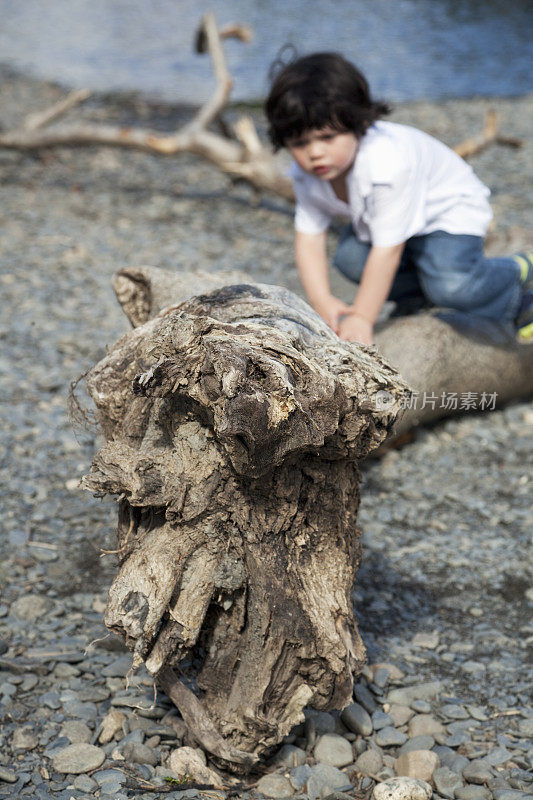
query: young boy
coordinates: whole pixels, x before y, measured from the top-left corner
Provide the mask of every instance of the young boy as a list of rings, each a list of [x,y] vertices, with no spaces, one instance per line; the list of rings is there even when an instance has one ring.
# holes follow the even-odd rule
[[[423,132],[407,126],[379,120],[390,111],[386,104],[372,100],[366,78],[349,62],[336,53],[317,53],[299,59],[284,67],[274,81],[265,105],[273,148],[287,147],[296,162],[292,169],[296,198],[295,233],[295,257],[302,284],[312,306],[342,338],[372,344],[374,323],[385,300],[395,300],[401,309],[414,310],[426,304],[442,306],[516,325],[521,340],[533,339],[533,254],[488,259],[483,256],[483,241],[492,213],[487,199],[490,193],[464,161],[448,147]],[[333,263],[347,277],[360,285],[352,306],[332,296],[329,285],[326,237],[331,218],[337,215],[349,216],[352,222],[341,238]]]

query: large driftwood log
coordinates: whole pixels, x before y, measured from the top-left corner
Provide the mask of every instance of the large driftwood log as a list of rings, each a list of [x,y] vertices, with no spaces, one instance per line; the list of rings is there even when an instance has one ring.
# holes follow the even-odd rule
[[[395,437],[418,425],[429,423],[448,416],[473,411],[493,410],[515,400],[525,399],[533,395],[533,344],[528,345],[517,342],[512,325],[502,325],[461,312],[434,309],[434,311],[389,320],[376,334],[376,344],[379,350],[396,368],[412,389],[406,408],[394,427],[391,436]]]
[[[359,495],[358,461],[385,439],[399,411],[406,386],[393,369],[373,350],[341,341],[301,299],[279,287],[240,284],[194,297],[170,308],[126,334],[86,378],[106,440],[83,483],[87,489],[119,496],[118,552],[120,569],[110,589],[105,624],[120,635],[173,699],[198,742],[227,765],[247,769],[299,721],[306,704],[318,709],[341,708],[350,701],[354,676],[362,667],[365,655],[354,618],[350,594],[361,555],[355,523]],[[119,272],[114,283],[120,299],[137,324],[170,298],[171,278],[157,270]],[[196,675],[199,697],[179,680],[177,670],[186,656],[201,665]]]
[[[490,408],[530,396],[533,392],[533,345],[518,344],[510,330],[498,324],[458,312],[435,310],[401,318],[392,318],[376,330],[376,344],[379,351],[398,371],[414,392],[406,398],[405,409],[394,426],[391,437],[398,436],[413,427],[458,413],[467,408]],[[140,325],[169,305],[179,303],[192,294],[235,280],[246,281],[246,274],[237,272],[181,274],[150,267],[118,271],[114,278],[114,288],[118,299],[133,326]],[[486,399],[479,405],[483,394]]]

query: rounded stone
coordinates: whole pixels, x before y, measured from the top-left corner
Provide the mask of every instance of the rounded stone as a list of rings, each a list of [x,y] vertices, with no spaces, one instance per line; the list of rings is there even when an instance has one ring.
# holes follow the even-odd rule
[[[79,791],[86,793],[91,794],[98,788],[98,783],[88,776],[83,774],[79,774],[75,779],[73,784],[75,788]]]
[[[269,760],[269,765],[273,767],[285,767],[289,769],[306,763],[307,753],[302,749],[294,745],[286,744]]]
[[[110,742],[117,733],[121,730],[126,718],[124,714],[117,709],[111,708],[102,721],[101,730],[99,736],[100,743],[104,744]]]
[[[465,766],[462,773],[465,780],[470,783],[479,784],[484,784],[493,779],[494,773],[489,763],[482,759],[475,759]]]
[[[445,705],[441,707],[440,712],[450,719],[460,720],[464,720],[469,719],[469,715],[465,708],[462,705],[450,703]]]
[[[491,792],[485,786],[471,785],[459,787],[459,788],[455,790],[455,797],[458,800],[489,800],[492,796]]]
[[[415,736],[424,735],[446,734],[446,730],[442,723],[435,718],[430,714],[417,714],[409,721],[408,728],[409,737],[414,738]]]
[[[439,766],[439,759],[436,753],[429,750],[414,750],[402,754],[396,759],[394,767],[397,775],[416,778],[430,783],[433,777],[434,772]]]
[[[113,661],[102,669],[101,674],[105,677],[125,677],[132,668],[132,658],[131,654],[126,654]]]
[[[17,775],[11,770],[4,767],[0,765],[0,781],[8,783],[17,783]]]
[[[314,756],[317,762],[340,768],[353,762],[353,753],[351,744],[343,737],[337,734],[328,733],[320,737],[317,742],[314,749]]]
[[[310,800],[317,800],[327,794],[331,794],[332,791],[346,789],[350,782],[347,775],[331,765],[323,764],[317,764],[311,768],[311,773],[307,782],[307,794]]]
[[[290,783],[283,775],[275,774],[266,774],[257,783],[256,790],[267,797],[274,798],[283,798],[292,796],[293,792],[293,789]]]
[[[492,766],[496,766],[512,758],[512,754],[505,746],[500,746],[490,750],[485,757],[485,760]]]
[[[525,737],[533,738],[533,716],[531,717],[525,718],[519,721],[518,726],[520,734]]]
[[[63,704],[63,708],[65,715],[74,717],[81,720],[90,721],[97,719],[98,711],[96,705],[93,703],[87,702],[83,702],[73,699],[67,701]]]
[[[413,711],[417,713],[430,713],[432,709],[430,703],[424,700],[418,699],[414,699],[410,705]]]
[[[385,766],[375,775],[376,779],[380,782],[384,782],[389,780],[395,778],[394,770],[390,766]]]
[[[373,728],[373,724],[369,714],[359,703],[353,703],[342,710],[341,719],[348,729],[363,736],[367,736],[371,735]]]
[[[377,708],[377,704],[370,690],[362,683],[354,684],[354,696],[356,701],[371,715]]]
[[[84,743],[76,743],[68,746],[60,751],[53,757],[52,764],[55,771],[66,774],[79,774],[88,772],[101,766],[105,759],[105,752],[100,748],[90,744]]]
[[[435,744],[433,737],[426,735],[422,735],[420,736],[416,736],[409,740],[400,748],[399,755],[412,751],[420,751],[431,750]],[[451,751],[455,755],[454,751]]]
[[[179,776],[190,775],[196,782],[208,784],[219,788],[223,783],[222,779],[217,772],[206,765],[206,756],[202,749],[185,746],[173,750],[170,755],[168,765],[172,771]]]
[[[12,749],[33,750],[38,744],[38,738],[31,728],[19,728],[14,731],[11,743]]]
[[[471,661],[465,661],[461,666],[462,670],[470,674],[479,674],[483,673],[486,669],[486,665],[481,662]]]
[[[390,677],[390,671],[384,667],[380,667],[375,670],[373,677],[373,681],[376,686],[380,688],[384,688],[389,681]]]
[[[387,699],[390,704],[394,703],[398,704],[409,705],[415,700],[429,700],[434,698],[442,689],[442,681],[432,681],[391,690],[388,694]]]
[[[128,742],[122,750],[123,755],[126,761],[137,764],[148,764],[155,767],[159,762],[159,758],[153,749],[144,744],[136,742]]]
[[[105,769],[100,771],[95,774],[95,779],[98,785],[101,787],[107,786],[108,790],[110,784],[119,791],[121,786],[125,784],[128,778],[124,771],[112,768],[110,769]]]
[[[441,767],[436,769],[433,775],[433,780],[438,794],[446,798],[453,800],[455,795],[455,791],[463,785],[462,777],[447,767]]]
[[[29,621],[34,621],[48,612],[53,607],[53,601],[46,596],[34,594],[28,594],[14,601],[11,606],[10,613],[18,619]]]
[[[333,733],[335,730],[335,718],[327,712],[319,711],[312,709],[305,711],[306,721],[311,722],[317,735],[318,736],[329,733]]]
[[[464,768],[470,763],[468,759],[464,756],[456,754],[455,758],[450,763],[446,764],[451,770],[459,774],[462,774]]]
[[[451,768],[452,763],[453,763],[457,756],[456,752],[451,748],[444,745],[437,745],[431,749],[438,755],[440,762],[442,766],[447,766]]]
[[[414,715],[414,711],[406,705],[392,704],[389,709],[388,713],[392,719],[395,727],[400,727],[407,723]]]
[[[387,663],[377,663],[372,666],[372,670],[374,671],[374,682],[376,682],[376,672],[379,670],[385,670],[388,674],[388,679],[391,681],[401,681],[405,676],[404,674],[396,665]]]
[[[356,768],[361,774],[369,776],[376,776],[383,765],[383,759],[381,753],[375,749],[368,749],[358,757],[355,763]]]
[[[418,779],[407,777],[395,777],[374,786],[373,795],[374,800],[430,800],[432,793],[432,787],[426,782]]]
[[[507,789],[503,788],[493,788],[492,795],[495,800],[529,800],[533,796],[520,791],[509,788]]]
[[[394,720],[389,714],[384,712],[380,709],[377,709],[372,715],[372,720],[373,728],[377,731],[385,727],[391,726],[395,726]]]
[[[76,720],[70,720],[64,723],[60,731],[60,736],[64,736],[68,738],[72,744],[85,743],[89,743],[92,737],[92,733],[89,727],[83,722]]]
[[[390,726],[384,728],[377,732],[376,737],[376,743],[380,746],[386,747],[387,746],[398,746],[404,744],[407,740],[407,736],[403,733]]]
[[[470,737],[465,733],[456,733],[446,738],[445,736],[442,740],[442,743],[452,748],[461,746],[470,742]],[[436,738],[439,739],[439,735],[435,734]]]
[[[312,769],[309,765],[305,764],[294,768],[290,771],[289,780],[294,789],[298,790],[303,788],[306,785],[309,778],[312,773]]]

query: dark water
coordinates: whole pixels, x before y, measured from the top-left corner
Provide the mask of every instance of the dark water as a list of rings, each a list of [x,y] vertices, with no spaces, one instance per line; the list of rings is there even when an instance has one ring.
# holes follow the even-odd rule
[[[515,95],[533,91],[533,2],[527,0],[309,0],[215,0],[210,4],[220,24],[234,20],[252,25],[256,37],[250,45],[231,40],[225,47],[235,83],[233,100],[254,100],[266,94],[268,67],[281,45],[292,41],[301,53],[334,48],[359,64],[368,77],[375,94],[393,100],[481,95]],[[173,101],[199,102],[209,96],[213,83],[208,57],[194,54],[192,46],[195,30],[204,7],[191,0],[0,0],[0,62],[68,85],[104,89],[135,89]]]

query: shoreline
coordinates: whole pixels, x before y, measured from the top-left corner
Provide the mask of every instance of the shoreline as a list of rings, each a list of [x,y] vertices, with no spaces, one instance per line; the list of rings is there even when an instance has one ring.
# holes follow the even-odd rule
[[[0,59],[0,82],[17,81],[30,82],[51,87],[66,93],[83,88],[88,88],[92,97],[104,103],[108,102],[120,104],[122,100],[127,104],[131,102],[139,101],[154,107],[160,106],[193,112],[201,107],[187,101],[181,101],[177,98],[173,100],[139,89],[91,89],[85,86],[76,86],[53,79],[41,77],[30,71],[26,71]],[[474,93],[466,95],[456,96],[448,94],[433,98],[422,97],[405,100],[389,100],[385,97],[381,98],[394,109],[401,107],[422,104],[442,105],[453,102],[489,101],[506,100],[520,100],[533,94],[533,90],[524,90],[500,95],[491,93]],[[259,97],[247,100],[228,101],[228,109],[235,111],[245,111],[260,112],[265,98]]]

